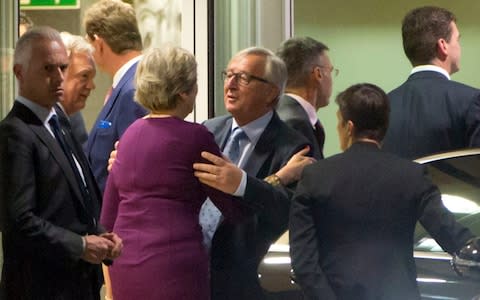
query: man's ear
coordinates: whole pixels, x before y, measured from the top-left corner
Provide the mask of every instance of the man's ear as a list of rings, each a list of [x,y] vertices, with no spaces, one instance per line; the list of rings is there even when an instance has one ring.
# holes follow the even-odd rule
[[[348,120],[347,123],[347,132],[350,137],[353,137],[354,132],[355,128],[354,123],[350,120]]]
[[[266,104],[270,107],[275,107],[281,95],[280,96],[280,91],[278,87],[272,84],[269,84],[268,90],[267,88],[265,92],[265,97],[268,99],[272,99]]]
[[[94,43],[95,51],[98,51],[98,54],[101,55],[104,53],[106,44],[103,38],[95,34],[94,35]]]
[[[13,72],[14,72],[16,78],[19,80],[23,79],[23,66],[20,64],[14,64],[13,68]]]
[[[318,81],[322,79],[323,79],[324,75],[322,72],[321,68],[318,66],[314,66],[313,71],[312,69],[312,73],[316,81]]]
[[[438,56],[442,61],[445,60],[448,55],[448,42],[444,39],[442,38],[437,41],[437,50]]]

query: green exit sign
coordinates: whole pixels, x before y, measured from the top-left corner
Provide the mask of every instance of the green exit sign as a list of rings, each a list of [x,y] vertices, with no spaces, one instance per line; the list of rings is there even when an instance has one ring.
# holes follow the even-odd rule
[[[76,9],[80,8],[80,0],[20,0],[20,3],[21,9]]]

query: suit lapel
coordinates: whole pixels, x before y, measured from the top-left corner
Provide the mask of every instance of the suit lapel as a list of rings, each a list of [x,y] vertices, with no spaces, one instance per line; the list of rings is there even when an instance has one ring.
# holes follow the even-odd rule
[[[225,122],[218,130],[214,135],[217,144],[223,152],[223,150],[229,137],[232,125],[232,119],[230,116]]]
[[[129,82],[132,77],[134,76],[136,68],[137,63],[134,63],[128,70],[121,79],[117,85],[112,91],[110,96],[100,114],[102,118],[98,120],[105,120],[113,108],[124,85]]]
[[[135,75],[136,67],[138,62],[131,66],[125,74],[121,79],[116,87],[112,89],[112,91],[105,105],[104,105],[97,118],[90,133],[90,135],[87,141],[87,153],[90,153],[92,147],[95,142],[96,137],[97,133],[97,127],[102,120],[107,120],[108,116],[112,110],[121,92],[124,85],[128,83],[131,78]]]
[[[311,149],[310,154],[317,159],[323,159],[323,145],[319,144],[317,139],[316,134],[310,122],[309,116],[303,107],[293,98],[287,95],[284,95],[281,100],[281,105],[279,108],[278,112],[281,118],[289,125],[306,137],[311,144]]]
[[[260,137],[249,158],[244,166],[244,170],[250,175],[256,177],[260,169],[267,159],[271,153],[275,149],[274,144],[275,140],[278,130],[276,129],[279,121],[278,115],[274,112],[272,118],[268,124],[264,131]]]
[[[98,188],[95,181],[94,177],[89,164],[86,158],[82,148],[78,141],[75,138],[72,132],[71,124],[68,117],[59,106],[54,106],[57,113],[62,129],[66,131],[65,139],[74,153],[75,156],[82,169],[83,176],[88,188],[90,192],[91,199],[94,211],[89,212],[94,215],[98,208],[96,205],[101,199]],[[86,204],[82,202],[83,206],[89,211]]]
[[[17,102],[14,105],[14,111],[19,118],[32,130],[38,138],[48,149],[64,174],[72,189],[75,195],[80,201],[83,205],[82,197],[74,174],[67,159],[60,146],[52,135],[48,131],[43,125],[43,124],[32,111],[22,104]]]

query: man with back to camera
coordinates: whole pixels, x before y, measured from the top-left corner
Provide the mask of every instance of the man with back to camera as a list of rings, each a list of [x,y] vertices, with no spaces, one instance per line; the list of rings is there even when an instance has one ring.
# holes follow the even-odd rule
[[[14,57],[14,73],[18,81],[19,95],[7,117],[0,124],[0,216],[4,256],[0,294],[0,299],[76,299],[81,300],[98,299],[102,282],[100,264],[104,259],[113,259],[119,255],[122,247],[121,240],[114,233],[104,233],[104,229],[98,224],[101,196],[81,147],[72,136],[53,107],[63,96],[64,73],[68,65],[68,56],[58,32],[48,27],[38,27],[28,31],[17,41]]]
[[[242,222],[235,224],[219,221],[219,225],[208,232],[208,220],[201,216],[207,212],[205,203],[200,216],[200,222],[206,235],[213,238],[211,242],[211,278],[212,300],[234,299],[266,299],[258,280],[257,269],[269,247],[287,228],[291,194],[280,185],[291,181],[277,173],[296,152],[308,145],[307,140],[280,120],[274,108],[283,91],[287,75],[286,68],[282,60],[267,49],[252,47],[241,51],[232,58],[223,74],[224,78],[224,101],[226,109],[231,115],[215,118],[205,122],[205,126],[214,134],[217,144],[224,150],[230,148],[237,130],[243,135],[239,142],[239,159],[235,164],[209,153],[203,153],[204,157],[214,164],[194,164],[196,175],[203,183],[239,197],[238,201],[252,207],[253,213]],[[312,158],[306,158],[310,163]]]
[[[339,94],[336,99],[339,108],[337,112],[337,129],[341,148],[344,152],[319,161],[305,168],[292,201],[289,229],[291,259],[297,282],[304,293],[306,300],[420,300],[416,279],[417,275],[413,253],[413,242],[415,228],[418,220],[444,250],[452,254],[457,253],[473,236],[471,231],[455,221],[455,217],[443,204],[440,192],[430,179],[426,167],[381,150],[381,142],[388,127],[389,113],[389,101],[384,91],[375,85],[365,83],[353,85]]]
[[[80,111],[85,107],[87,99],[91,91],[96,88],[93,80],[96,74],[95,63],[93,59],[93,48],[83,37],[65,32],[60,32],[61,36],[69,57],[69,65],[66,71],[64,85],[64,98],[56,104],[56,109],[60,109],[67,115],[71,125],[72,133],[80,144],[84,145],[89,137],[85,127],[85,123],[82,115]]]
[[[413,159],[434,153],[468,147],[475,147],[480,146],[480,91],[476,89],[451,80],[449,76],[459,70],[461,52],[460,41],[460,34],[456,24],[456,18],[453,13],[443,8],[426,6],[414,9],[405,16],[402,25],[402,34],[404,51],[414,68],[406,82],[388,94],[391,104],[391,111],[390,124],[383,143],[384,149],[406,158]]]
[[[87,39],[95,49],[94,54],[95,62],[100,69],[108,74],[113,78],[112,89],[89,134],[86,150],[87,157],[91,165],[102,194],[106,183],[108,158],[115,144],[129,125],[138,118],[144,116],[146,112],[141,106],[134,101],[134,86],[133,82],[137,64],[141,57],[142,45],[141,36],[139,32],[134,10],[129,4],[116,0],[102,0],[89,7],[85,13],[84,22]]]
[[[276,109],[279,116],[285,123],[293,128],[306,137],[312,145],[311,155],[317,159],[322,159],[325,134],[323,127],[317,116],[318,109],[328,105],[332,90],[332,76],[336,76],[338,72],[331,63],[328,54],[328,47],[324,44],[309,37],[294,37],[283,42],[277,51],[277,55],[285,62],[287,68],[288,76],[285,93],[280,99]]]

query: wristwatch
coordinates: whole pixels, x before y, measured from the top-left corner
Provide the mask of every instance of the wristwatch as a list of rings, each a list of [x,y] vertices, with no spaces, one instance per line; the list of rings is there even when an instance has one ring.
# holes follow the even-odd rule
[[[279,186],[283,184],[282,183],[280,179],[280,177],[275,174],[273,174],[268,176],[263,180],[265,181],[271,185],[275,187],[275,186]]]

